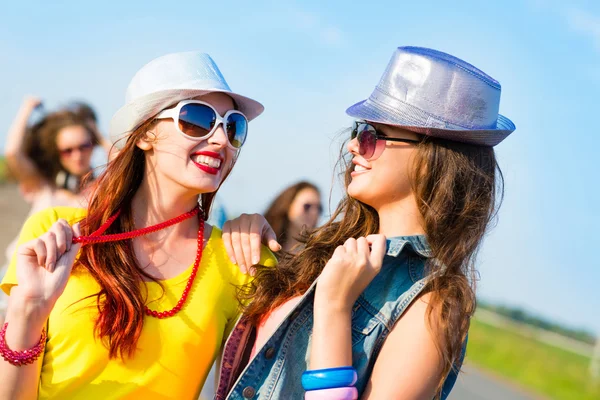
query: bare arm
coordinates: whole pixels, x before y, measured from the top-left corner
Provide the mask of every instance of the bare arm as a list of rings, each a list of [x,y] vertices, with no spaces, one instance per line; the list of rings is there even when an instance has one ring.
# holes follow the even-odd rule
[[[5,154],[7,162],[11,172],[18,181],[22,182],[35,179],[41,179],[40,175],[32,161],[24,154],[23,144],[27,129],[27,123],[30,116],[33,111],[40,103],[39,99],[32,97],[27,97],[21,106],[10,128],[5,148]]]
[[[435,344],[435,337],[429,327],[426,311],[430,296],[425,294],[410,306],[395,326],[386,340],[376,361],[371,377],[361,399],[377,399],[430,400],[435,397],[436,390],[442,371],[442,359]]]
[[[72,236],[79,233],[78,227],[71,228],[65,220],[58,220],[47,233],[20,246],[17,251],[17,275],[18,285],[12,288],[6,318],[8,325],[6,333],[6,344],[12,351],[24,351],[36,345],[52,309],[58,298],[66,287],[75,257],[81,245],[71,245]],[[2,381],[0,388],[0,399],[36,399],[38,393],[40,364],[42,361],[41,357],[33,364],[22,366],[16,366],[0,358],[0,374]]]
[[[373,235],[366,238],[348,239],[344,245],[337,248],[321,274],[317,283],[314,306],[314,313],[313,332],[310,356],[310,370],[348,366],[352,366],[352,349],[351,316],[353,304],[380,270],[385,252],[386,244],[384,235]]]
[[[324,269],[317,284],[315,297],[313,331],[309,366],[310,370],[348,366],[352,366],[352,346],[351,315],[354,302],[380,270],[385,250],[385,238],[381,235],[373,235],[366,238],[350,239],[342,246],[338,247]],[[388,336],[379,354],[362,399],[431,400],[434,396],[442,371],[442,361],[426,318],[426,310],[430,295],[425,294],[408,308]]]
[[[29,349],[36,345],[40,339],[43,328],[48,317],[45,312],[34,304],[25,300],[18,292],[16,286],[11,292],[6,320],[9,325],[6,334],[6,343],[11,350],[20,351]],[[39,372],[42,358],[37,359],[33,364],[21,366],[15,366],[0,358],[0,374],[3,378],[3,383],[0,387],[0,398],[7,399],[36,399],[37,397],[40,376]]]

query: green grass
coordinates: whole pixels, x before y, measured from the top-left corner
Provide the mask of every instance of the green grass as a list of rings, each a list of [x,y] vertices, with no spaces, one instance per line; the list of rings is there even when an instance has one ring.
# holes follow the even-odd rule
[[[570,400],[600,400],[600,381],[592,382],[589,372],[590,358],[579,355],[541,343],[531,338],[527,338],[513,331],[488,325],[475,319],[471,325],[467,354],[468,362],[515,381],[522,386],[551,399]]]
[[[3,156],[0,156],[0,184],[6,182],[8,179],[8,170],[5,159]]]

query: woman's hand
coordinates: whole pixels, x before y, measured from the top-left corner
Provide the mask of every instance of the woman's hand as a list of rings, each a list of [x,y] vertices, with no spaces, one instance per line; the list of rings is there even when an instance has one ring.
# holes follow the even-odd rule
[[[316,287],[315,308],[324,307],[338,311],[350,312],[353,305],[360,295],[381,269],[384,256],[386,252],[386,237],[379,234],[356,239],[352,238],[348,239],[343,246],[338,246],[321,273]]]
[[[243,214],[237,218],[226,222],[223,227],[222,237],[228,256],[234,264],[238,264],[240,270],[244,273],[252,272],[250,267],[259,263],[261,256],[261,242],[268,246],[272,252],[276,252],[281,250],[281,245],[277,242],[275,234],[271,227],[263,216],[259,214]]]
[[[31,114],[36,108],[42,104],[42,103],[41,99],[35,96],[26,96],[23,101],[22,106],[23,110],[26,110],[28,114]]]
[[[36,308],[42,314],[49,314],[58,298],[63,292],[67,283],[77,254],[81,246],[80,244],[72,244],[72,237],[80,235],[78,223],[72,227],[62,218],[54,223],[48,232],[39,237],[20,246],[17,251],[17,275],[18,285],[11,290],[11,297],[18,296],[19,300]]]

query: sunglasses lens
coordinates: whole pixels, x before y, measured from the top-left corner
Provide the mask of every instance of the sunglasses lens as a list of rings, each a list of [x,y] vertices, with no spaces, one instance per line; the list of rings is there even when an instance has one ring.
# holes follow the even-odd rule
[[[371,158],[374,154],[376,148],[377,142],[376,133],[372,131],[369,125],[365,124],[361,125],[358,131],[357,138],[359,146],[359,151],[360,155],[367,159]]]
[[[179,127],[182,132],[189,136],[197,138],[201,138],[209,134],[216,122],[216,114],[213,109],[205,105],[191,103],[193,104],[187,104],[182,107],[179,114]]]
[[[306,213],[310,211],[314,206],[315,210],[320,214],[318,215],[322,214],[323,209],[321,204],[313,204],[307,203],[303,205],[304,212]]]
[[[225,129],[229,141],[232,146],[238,149],[241,148],[245,141],[247,136],[248,126],[248,122],[246,118],[243,114],[239,113],[230,113],[227,117]]]

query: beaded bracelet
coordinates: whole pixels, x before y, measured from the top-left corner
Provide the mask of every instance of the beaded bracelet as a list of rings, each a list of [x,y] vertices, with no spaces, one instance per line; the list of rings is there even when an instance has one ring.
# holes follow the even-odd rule
[[[44,350],[46,341],[46,333],[44,328],[43,330],[39,342],[33,347],[27,350],[21,351],[14,351],[9,348],[6,342],[6,333],[8,322],[6,322],[0,332],[0,356],[6,361],[15,366],[21,366],[31,364],[37,360]]]
[[[339,367],[337,368],[333,368],[314,370],[308,370],[303,373],[302,378],[302,386],[306,391],[353,386],[357,380],[357,371],[352,367]]]
[[[340,388],[334,388],[318,390],[309,391],[305,392],[305,400],[358,400],[358,390],[354,387],[342,387]]]

